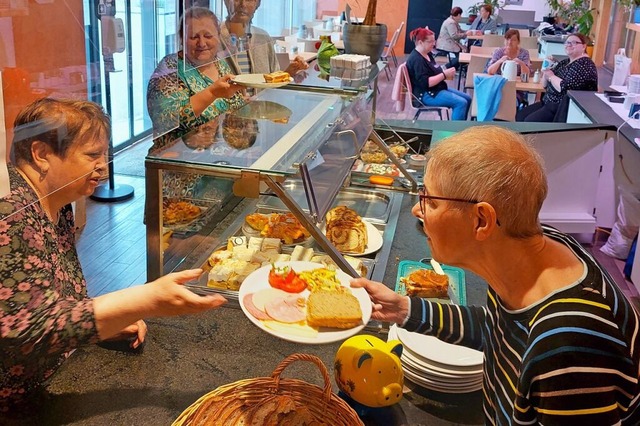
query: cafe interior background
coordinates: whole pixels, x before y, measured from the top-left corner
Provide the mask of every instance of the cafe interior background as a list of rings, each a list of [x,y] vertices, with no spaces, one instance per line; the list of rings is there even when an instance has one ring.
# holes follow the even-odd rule
[[[153,131],[146,104],[146,92],[149,79],[161,58],[179,49],[177,30],[181,12],[191,5],[208,6],[221,20],[228,16],[223,0],[90,0],[9,0],[0,2],[0,66],[2,81],[0,105],[3,109],[0,142],[9,153],[12,136],[11,127],[17,112],[27,104],[40,97],[88,99],[101,104],[112,116],[114,151],[125,158],[128,148],[142,141],[149,141]],[[438,30],[453,6],[460,6],[466,19],[474,0],[396,0],[392,2],[378,1],[377,22],[387,24],[389,40],[400,24],[404,25],[393,51],[401,63],[413,47],[408,38],[408,31],[422,25]],[[595,21],[591,32],[595,43],[592,57],[603,75],[612,74],[615,53],[623,46],[629,57],[637,57],[637,33],[630,28],[634,13],[615,0],[591,0]],[[337,25],[347,2],[343,0],[262,0],[252,22],[275,37],[293,33],[304,23],[331,20]],[[509,5],[500,2],[504,11],[533,11],[536,25],[549,14],[548,2],[537,0],[511,0]],[[368,1],[364,0],[350,0],[351,17],[357,19],[364,17]],[[380,73],[379,80],[391,86],[394,80]],[[393,74],[398,67],[389,61],[388,67]]]

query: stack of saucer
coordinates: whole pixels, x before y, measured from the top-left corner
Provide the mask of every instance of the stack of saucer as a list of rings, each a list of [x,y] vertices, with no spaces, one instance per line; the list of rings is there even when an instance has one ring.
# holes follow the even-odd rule
[[[446,343],[434,337],[406,331],[393,325],[389,330],[388,339],[401,341],[404,348],[401,358],[401,362],[406,379],[427,389],[445,393],[466,393],[476,391],[482,388],[482,373],[483,353],[478,351],[461,346]]]

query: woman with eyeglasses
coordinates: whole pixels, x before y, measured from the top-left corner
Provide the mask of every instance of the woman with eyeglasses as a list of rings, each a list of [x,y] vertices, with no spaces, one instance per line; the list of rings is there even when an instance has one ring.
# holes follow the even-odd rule
[[[563,100],[569,90],[597,91],[598,85],[597,67],[586,53],[586,48],[589,42],[587,37],[578,33],[569,36],[565,42],[565,48],[568,58],[559,61],[553,69],[542,70],[542,83],[545,88],[546,92],[541,101],[535,103],[519,111],[516,115],[516,121],[539,122],[551,122],[556,121],[556,115]]]
[[[394,323],[409,331],[434,336],[446,342],[483,351],[483,401],[486,424],[551,425],[640,425],[640,388],[638,384],[638,368],[640,361],[640,319],[635,309],[610,276],[574,238],[539,223],[539,214],[548,190],[546,177],[540,156],[521,135],[501,127],[480,126],[469,128],[444,140],[429,151],[423,190],[412,212],[421,219],[433,260],[469,269],[486,280],[488,287],[486,306],[460,306],[400,295],[384,284],[360,278],[351,281],[351,286],[365,288],[373,301],[373,319]]]
[[[428,106],[448,107],[452,109],[452,120],[466,120],[471,101],[471,97],[465,93],[448,87],[446,80],[455,78],[456,70],[452,67],[444,69],[436,62],[432,52],[435,46],[435,34],[430,29],[420,27],[413,30],[410,34],[410,38],[415,44],[415,48],[411,53],[406,61],[406,65],[412,88],[412,103]]]

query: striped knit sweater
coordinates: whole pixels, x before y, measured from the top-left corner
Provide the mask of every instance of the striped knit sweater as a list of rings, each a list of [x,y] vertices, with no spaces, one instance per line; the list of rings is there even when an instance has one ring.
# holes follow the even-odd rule
[[[640,425],[639,350],[639,319],[638,314],[610,277],[574,239],[552,228],[544,227],[545,235],[563,243],[573,250],[585,265],[585,273],[577,282],[555,292],[531,306],[515,311],[506,309],[495,292],[489,288],[486,308],[440,304],[412,297],[410,318],[404,326],[407,330],[433,335],[445,341],[481,350],[484,354],[484,370],[483,387],[486,424],[495,425],[577,425]]]

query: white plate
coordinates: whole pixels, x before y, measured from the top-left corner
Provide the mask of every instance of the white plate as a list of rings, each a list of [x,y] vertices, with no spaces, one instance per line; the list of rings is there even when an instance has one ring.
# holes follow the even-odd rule
[[[257,88],[275,88],[284,86],[288,84],[294,80],[291,77],[289,82],[273,83],[266,83],[263,74],[241,74],[236,76],[232,80],[232,82],[246,87]]]
[[[321,344],[341,341],[348,338],[362,330],[369,321],[372,313],[372,305],[368,294],[364,288],[351,288],[352,293],[359,300],[363,316],[363,320],[362,325],[349,329],[321,328],[315,337],[302,336],[274,330],[265,326],[263,322],[255,318],[244,306],[244,296],[258,291],[270,287],[268,280],[268,275],[271,269],[271,264],[258,269],[247,276],[240,287],[238,297],[241,308],[249,320],[266,332],[282,339],[293,342],[312,344]],[[312,262],[296,261],[291,262],[277,262],[276,266],[280,267],[285,266],[289,266],[296,272],[325,267],[321,264]],[[350,287],[350,283],[351,277],[338,269],[337,277],[343,286]],[[306,290],[299,294],[306,298],[309,294],[309,291]]]
[[[416,354],[404,344],[403,347],[403,352],[401,357],[401,361],[418,366],[427,374],[443,378],[453,378],[470,381],[481,380],[483,373],[483,366],[458,367],[454,367],[423,358]],[[398,328],[395,324],[390,327],[388,335],[388,340],[400,340],[397,335]]]
[[[374,253],[378,251],[382,247],[383,243],[383,239],[382,235],[378,229],[372,224],[368,222],[363,220],[367,233],[367,238],[368,242],[363,253],[341,252],[343,254],[347,254],[355,257],[362,256]],[[326,225],[323,225],[322,232],[326,234]]]
[[[483,362],[483,353],[463,346],[446,343],[435,337],[409,332],[401,328],[397,328],[397,336],[404,346],[422,358],[436,362],[445,365],[457,367],[468,367],[481,366]]]

